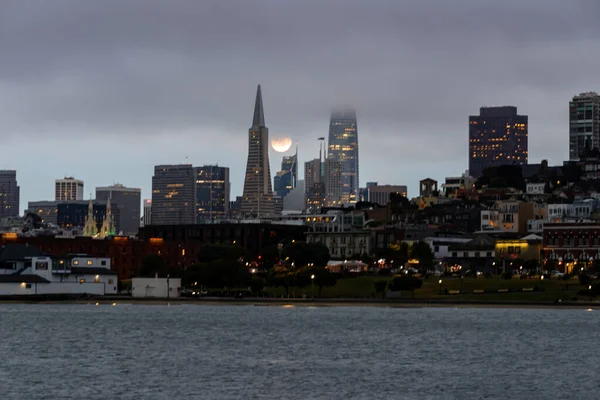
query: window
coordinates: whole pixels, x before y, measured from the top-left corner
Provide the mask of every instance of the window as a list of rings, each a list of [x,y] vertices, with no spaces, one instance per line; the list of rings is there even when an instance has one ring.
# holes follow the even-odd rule
[[[507,251],[508,251],[509,254],[511,254],[515,253],[515,249],[514,246],[509,246]]]
[[[27,289],[31,289],[31,284],[29,283],[25,285],[26,290]]]
[[[101,263],[102,266],[106,266],[106,260],[102,260]]]
[[[36,269],[39,270],[47,270],[48,268],[48,263],[46,262],[36,262]]]
[[[79,265],[79,260],[73,260],[73,265],[75,266]]]
[[[491,257],[492,256],[492,252],[487,252],[486,256],[487,254],[487,257]]]
[[[88,266],[92,266],[93,265],[93,261],[92,260],[88,260],[87,263]]]
[[[452,257],[458,257],[457,253],[458,254],[459,253],[455,252],[452,252]]]
[[[80,283],[84,283],[87,281],[83,278],[79,280]]]
[[[112,279],[108,279],[108,284],[113,284],[114,282],[114,280]]]
[[[439,252],[439,246],[434,246],[434,252]]]
[[[469,253],[467,252],[463,252],[463,256],[464,258],[468,258]]]
[[[99,283],[99,277],[100,279],[99,275],[96,275],[94,279],[95,284],[96,283]]]

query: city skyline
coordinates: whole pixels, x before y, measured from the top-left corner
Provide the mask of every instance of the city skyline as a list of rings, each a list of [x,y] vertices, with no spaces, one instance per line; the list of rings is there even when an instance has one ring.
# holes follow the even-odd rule
[[[31,8],[10,4],[3,13],[7,18],[0,31],[7,39],[0,46],[5,56],[0,71],[0,128],[7,153],[0,164],[1,169],[15,169],[21,190],[21,212],[29,201],[53,199],[54,179],[74,175],[90,188],[109,185],[114,181],[142,189],[142,198],[150,198],[152,172],[155,165],[184,163],[225,165],[231,169],[231,197],[242,193],[247,131],[247,96],[259,81],[269,92],[269,127],[273,136],[288,136],[300,143],[300,154],[313,154],[314,139],[325,135],[329,111],[338,104],[353,104],[360,116],[361,144],[360,187],[368,181],[408,185],[409,196],[417,195],[418,181],[428,176],[441,181],[445,175],[458,175],[466,169],[468,159],[465,126],[468,116],[481,106],[513,104],[529,116],[529,161],[534,163],[546,158],[554,166],[569,158],[569,101],[580,93],[600,90],[594,71],[599,59],[587,50],[600,38],[600,29],[593,19],[598,5],[587,2],[532,1],[530,8],[517,8],[517,0],[475,7],[473,1],[435,2],[435,14],[430,5],[384,2],[378,7],[351,0],[344,9],[344,18],[362,22],[348,26],[334,16],[340,11],[331,5],[305,3],[271,6],[258,0],[252,7],[240,1],[238,7],[206,6],[183,2],[165,14],[162,7],[143,1],[136,7],[63,1]],[[83,34],[69,20],[94,15],[94,25]],[[90,162],[89,151],[71,152],[68,157],[56,157],[66,146],[93,150],[100,162]],[[479,54],[499,54],[509,49],[519,55],[499,63]],[[257,30],[238,22],[256,20]],[[271,156],[272,172],[281,160]],[[23,157],[19,149],[27,149],[29,157]]]

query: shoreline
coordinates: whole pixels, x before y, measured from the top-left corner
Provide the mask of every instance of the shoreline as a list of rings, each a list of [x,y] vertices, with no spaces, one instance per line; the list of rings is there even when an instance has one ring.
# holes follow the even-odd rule
[[[22,298],[0,298],[0,304],[55,304],[120,305],[168,305],[172,306],[181,305],[210,306],[246,306],[279,307],[291,308],[298,307],[371,307],[394,308],[471,308],[550,309],[577,309],[600,310],[600,303],[594,302],[564,302],[560,303],[540,302],[482,301],[438,300],[419,299],[415,300],[351,299],[274,299],[252,298],[244,299],[222,298],[175,298],[171,299],[147,298],[115,297],[109,297],[82,299]]]

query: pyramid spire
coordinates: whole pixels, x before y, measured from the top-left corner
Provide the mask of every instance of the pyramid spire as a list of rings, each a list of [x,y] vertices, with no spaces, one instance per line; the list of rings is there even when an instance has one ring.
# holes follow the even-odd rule
[[[262,98],[260,83],[257,88],[257,91],[255,105],[252,127],[264,127],[265,123]]]

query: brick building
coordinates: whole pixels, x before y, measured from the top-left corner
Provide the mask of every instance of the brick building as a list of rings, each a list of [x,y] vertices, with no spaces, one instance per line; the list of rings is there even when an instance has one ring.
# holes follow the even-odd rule
[[[543,252],[545,261],[556,265],[557,268],[562,271],[571,272],[575,266],[586,267],[595,261],[600,260],[600,223],[592,222],[584,222],[582,223],[546,223],[543,228]]]
[[[304,240],[305,227],[297,225],[284,225],[247,223],[249,224],[220,224],[165,226],[148,226],[140,229],[140,239],[134,239],[123,236],[117,236],[100,239],[88,237],[63,238],[51,236],[19,237],[15,234],[2,234],[2,243],[19,243],[31,245],[43,253],[55,256],[71,254],[84,254],[94,257],[110,257],[112,270],[116,272],[120,280],[129,279],[138,275],[146,255],[155,254],[163,256],[167,264],[174,273],[180,272],[194,263],[201,248],[204,244],[229,243],[236,243],[247,249],[256,258],[265,247],[282,242],[290,242],[294,240]]]

